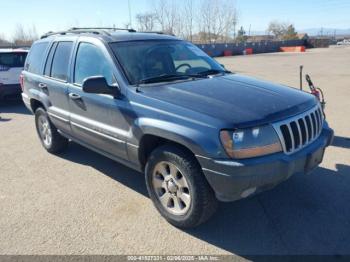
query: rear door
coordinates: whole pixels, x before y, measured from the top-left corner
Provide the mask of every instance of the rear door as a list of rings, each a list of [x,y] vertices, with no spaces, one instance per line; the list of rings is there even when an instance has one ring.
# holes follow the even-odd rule
[[[19,77],[24,67],[25,60],[27,55],[27,51],[12,51],[10,52],[0,52],[0,85],[19,85]]]
[[[77,47],[74,70],[72,71],[73,77],[72,83],[69,88],[69,101],[71,116],[71,126],[74,137],[87,144],[104,152],[123,159],[127,159],[126,146],[126,139],[129,126],[124,117],[121,109],[125,107],[126,101],[122,99],[117,99],[109,95],[93,94],[83,93],[82,86],[84,79],[93,76],[104,76],[109,84],[117,89],[116,79],[113,72],[115,69],[112,60],[107,51],[105,46],[99,41],[90,40],[85,42],[80,42]]]
[[[35,99],[42,102],[42,103],[47,104],[48,99],[47,94],[43,93],[38,84],[44,81],[43,73],[43,69],[48,49],[50,42],[46,41],[41,41],[33,44],[31,48],[25,63],[23,74],[23,85],[24,87],[22,96],[25,104],[30,108],[30,99],[34,98]]]
[[[74,41],[58,41],[52,43],[45,65],[44,72],[44,81],[37,83],[40,89],[49,96],[50,105],[47,110],[51,120],[58,129],[66,133],[70,133],[69,117],[68,90],[69,73],[74,45]]]

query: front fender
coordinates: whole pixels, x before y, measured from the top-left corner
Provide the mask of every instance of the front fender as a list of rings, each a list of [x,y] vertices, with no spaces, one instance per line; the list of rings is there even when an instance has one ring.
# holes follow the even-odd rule
[[[196,155],[216,157],[222,157],[223,153],[221,149],[221,144],[219,140],[219,134],[217,130],[212,128],[203,128],[190,127],[162,120],[147,118],[140,118],[136,120],[135,125],[136,128],[133,131],[135,137],[139,143],[144,135],[151,135],[166,139],[175,142],[184,146],[189,149],[192,153]]]

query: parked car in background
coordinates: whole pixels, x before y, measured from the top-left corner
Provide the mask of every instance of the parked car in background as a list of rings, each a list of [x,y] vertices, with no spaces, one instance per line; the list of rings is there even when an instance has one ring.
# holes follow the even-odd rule
[[[167,35],[151,33],[140,33],[130,30],[124,32],[96,29],[79,29],[49,34],[33,44],[23,72],[23,101],[34,114],[38,136],[44,148],[51,153],[57,153],[65,149],[71,140],[145,174],[146,185],[151,199],[162,216],[175,226],[184,228],[197,226],[207,220],[215,211],[218,201],[235,201],[272,188],[297,173],[308,173],[314,170],[322,161],[326,147],[330,145],[334,131],[327,124],[320,104],[316,97],[306,92],[229,72],[216,61],[192,44]]]
[[[337,42],[337,45],[350,45],[350,40],[345,39],[342,41]]]
[[[21,94],[20,75],[24,67],[24,65],[27,55],[28,51],[20,49],[0,49],[0,99]]]

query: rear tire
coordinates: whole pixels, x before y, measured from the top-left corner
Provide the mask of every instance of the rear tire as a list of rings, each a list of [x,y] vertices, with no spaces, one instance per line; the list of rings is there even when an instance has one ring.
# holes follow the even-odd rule
[[[146,165],[145,174],[147,187],[150,197],[158,211],[168,222],[177,227],[182,228],[188,228],[195,227],[207,221],[215,212],[217,208],[217,200],[213,191],[206,179],[198,163],[192,155],[178,146],[169,144],[160,147],[153,151],[150,156]]]
[[[39,107],[35,112],[35,117],[36,129],[40,140],[43,146],[49,153],[53,153],[53,154],[61,152],[67,148],[69,141],[69,140],[58,133],[57,129],[50,120],[47,113],[43,108]]]

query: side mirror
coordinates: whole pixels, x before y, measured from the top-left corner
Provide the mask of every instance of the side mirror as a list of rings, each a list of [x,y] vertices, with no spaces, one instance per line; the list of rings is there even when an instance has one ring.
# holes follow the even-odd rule
[[[111,95],[117,98],[120,94],[119,89],[115,86],[110,86],[107,82],[104,76],[94,76],[93,77],[89,77],[84,80],[83,83],[82,88],[85,93],[102,94]]]

